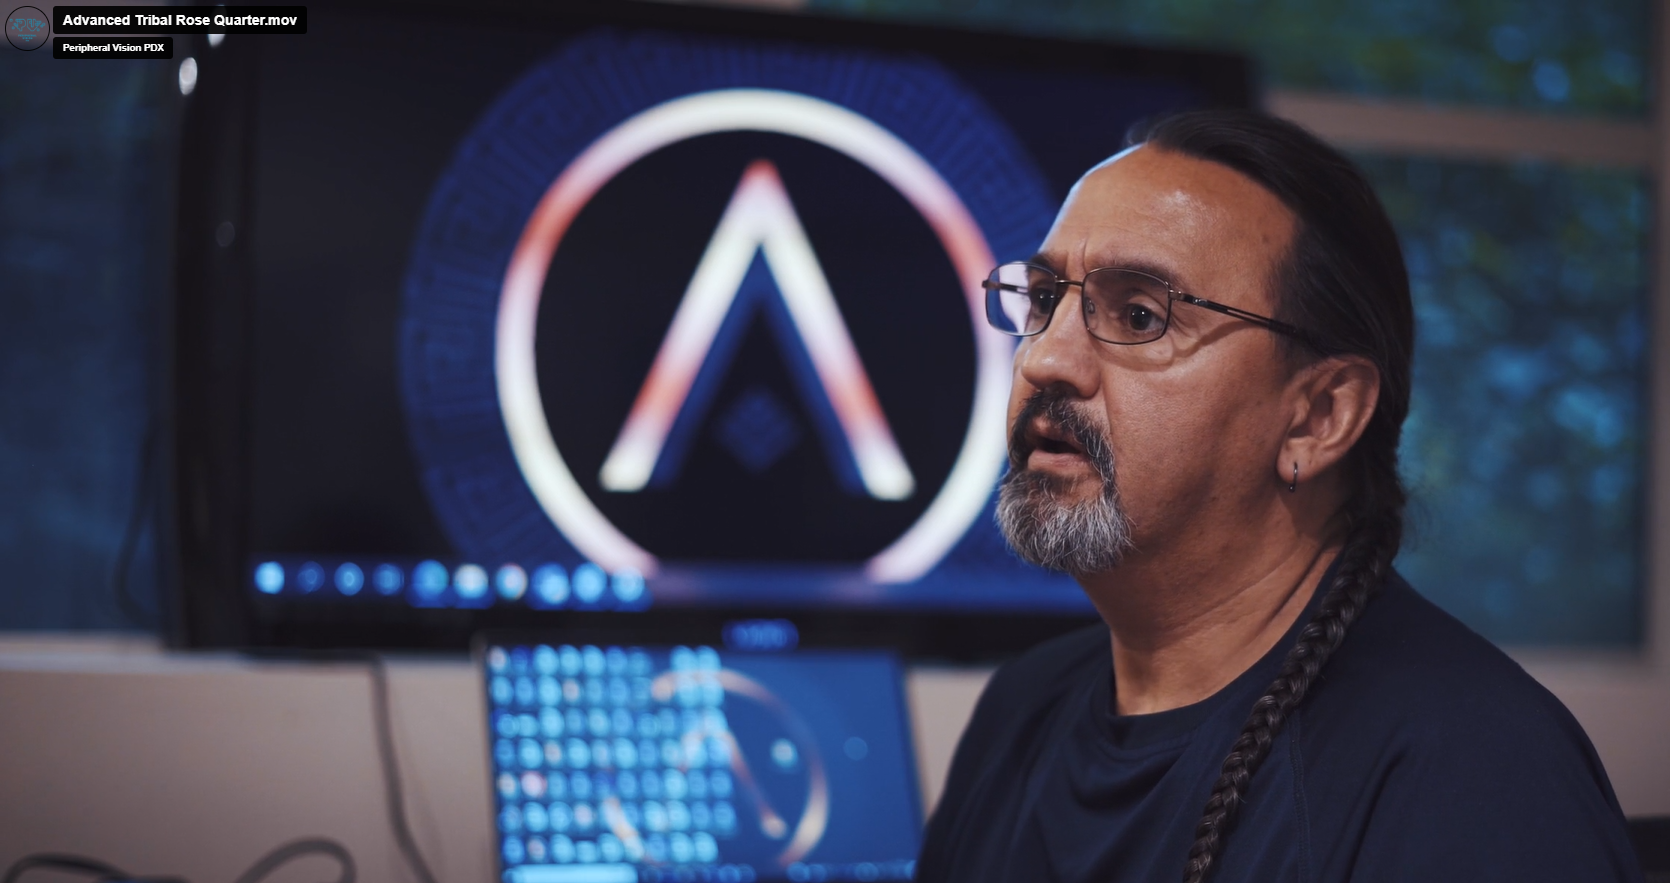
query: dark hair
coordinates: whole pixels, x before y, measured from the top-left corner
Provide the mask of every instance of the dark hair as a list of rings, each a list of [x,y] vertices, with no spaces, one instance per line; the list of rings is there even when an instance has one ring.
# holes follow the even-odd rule
[[[1317,611],[1287,654],[1278,676],[1253,706],[1204,807],[1185,866],[1184,883],[1201,883],[1213,868],[1250,783],[1287,718],[1303,700],[1320,671],[1385,578],[1402,542],[1405,493],[1397,471],[1397,448],[1409,404],[1414,324],[1407,272],[1394,228],[1366,178],[1345,156],[1295,124],[1252,110],[1203,110],[1172,116],[1133,133],[1132,142],[1227,166],[1249,178],[1282,201],[1297,219],[1294,241],[1273,275],[1278,318],[1307,331],[1311,339],[1285,343],[1287,355],[1296,361],[1345,354],[1367,357],[1380,373],[1379,399],[1367,428],[1342,464],[1350,493],[1338,517],[1346,537],[1331,584],[1326,587]]]

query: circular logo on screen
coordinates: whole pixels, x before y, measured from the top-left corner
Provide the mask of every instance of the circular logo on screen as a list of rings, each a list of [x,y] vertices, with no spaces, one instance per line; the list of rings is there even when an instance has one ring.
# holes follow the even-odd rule
[[[50,32],[49,18],[38,7],[24,6],[14,10],[8,15],[6,23],[6,36],[9,43],[16,48],[28,51],[38,48],[47,42]]]
[[[714,795],[726,814],[739,807],[741,818],[720,816],[713,826],[731,834],[731,844],[750,852],[775,853],[776,863],[787,869],[804,859],[824,838],[830,818],[831,790],[828,772],[814,731],[788,703],[763,684],[734,669],[725,668],[714,672],[667,671],[654,679],[649,690],[656,701],[669,702],[678,697],[686,708],[699,703],[679,696],[681,692],[701,693],[709,683],[721,690],[725,698],[723,715],[697,714],[681,738],[685,746],[702,746],[707,765],[730,772],[727,777],[714,777],[704,791],[717,787],[722,793]],[[700,769],[688,774],[690,781],[702,777]]]
[[[702,568],[764,561],[861,570],[870,582],[908,582],[930,571],[986,508],[1002,464],[1012,342],[985,325],[979,283],[997,258],[1029,252],[1047,229],[1053,207],[1039,176],[1004,125],[948,72],[931,62],[805,48],[601,31],[577,39],[511,87],[468,135],[432,195],[407,276],[402,347],[403,393],[426,488],[459,552],[476,560],[562,560],[576,553],[608,569],[652,576],[671,566]]]

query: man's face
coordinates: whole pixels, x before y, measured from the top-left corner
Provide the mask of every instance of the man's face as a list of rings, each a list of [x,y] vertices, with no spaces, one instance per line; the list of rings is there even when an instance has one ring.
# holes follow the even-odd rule
[[[1125,347],[1096,340],[1084,328],[1079,287],[1069,287],[1045,332],[1022,341],[1017,352],[1009,416],[1011,465],[1000,494],[999,523],[1021,557],[1078,576],[1111,568],[1132,550],[1162,554],[1193,531],[1229,524],[1269,494],[1274,483],[1274,456],[1288,427],[1277,403],[1290,373],[1269,330],[1185,303],[1173,303],[1167,334],[1152,343]],[[1066,279],[1081,280],[1092,268],[1134,268],[1169,281],[1174,289],[1270,317],[1277,309],[1269,280],[1292,240],[1296,219],[1273,195],[1228,167],[1142,146],[1104,164],[1082,179],[1069,197],[1036,259]]]

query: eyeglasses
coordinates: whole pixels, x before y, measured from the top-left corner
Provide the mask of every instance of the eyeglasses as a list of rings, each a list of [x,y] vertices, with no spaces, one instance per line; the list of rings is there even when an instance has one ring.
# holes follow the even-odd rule
[[[1036,336],[1046,329],[1068,285],[1081,288],[1081,309],[1086,329],[1096,339],[1116,345],[1146,344],[1162,338],[1169,326],[1172,303],[1180,301],[1257,324],[1272,331],[1309,344],[1311,335],[1290,324],[1178,291],[1161,278],[1139,271],[1113,267],[1091,269],[1080,282],[1059,278],[1051,268],[1023,261],[999,265],[982,284],[986,292],[986,312],[989,323],[1000,332],[1018,337]]]

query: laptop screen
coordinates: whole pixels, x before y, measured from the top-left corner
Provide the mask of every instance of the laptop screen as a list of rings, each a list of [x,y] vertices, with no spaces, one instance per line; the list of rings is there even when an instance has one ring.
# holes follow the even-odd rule
[[[911,879],[921,831],[920,804],[898,662],[889,652],[807,651],[788,654],[749,654],[704,647],[622,647],[489,639],[482,646],[500,873],[504,883],[647,883],[655,881],[871,881]]]

